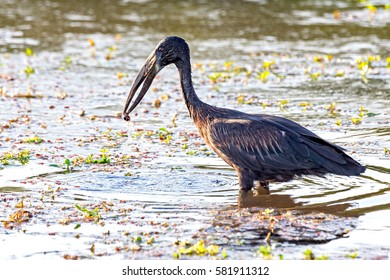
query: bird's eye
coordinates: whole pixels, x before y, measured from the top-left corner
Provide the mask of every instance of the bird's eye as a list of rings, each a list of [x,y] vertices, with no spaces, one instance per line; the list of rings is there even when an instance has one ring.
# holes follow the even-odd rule
[[[159,47],[158,50],[159,52],[163,52],[165,50],[161,47]]]

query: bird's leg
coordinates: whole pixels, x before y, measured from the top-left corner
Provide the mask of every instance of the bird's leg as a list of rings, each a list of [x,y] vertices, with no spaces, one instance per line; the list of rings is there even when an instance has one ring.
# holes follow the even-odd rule
[[[238,174],[238,177],[240,189],[246,192],[252,189],[254,184],[254,179],[250,172],[243,170],[236,170]]]
[[[254,189],[253,191],[254,195],[266,195],[270,194],[269,187],[268,188],[269,182],[267,181],[260,181],[256,180],[254,183]]]
[[[268,190],[269,188],[269,181],[259,181],[261,187],[262,187]]]

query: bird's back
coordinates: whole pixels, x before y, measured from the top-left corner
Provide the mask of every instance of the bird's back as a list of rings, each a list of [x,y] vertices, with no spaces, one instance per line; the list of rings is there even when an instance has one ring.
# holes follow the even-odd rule
[[[288,181],[297,175],[315,175],[322,176],[327,173],[331,173],[350,176],[359,174],[365,171],[365,167],[361,165],[345,153],[342,148],[323,139],[314,133],[295,122],[281,117],[263,114],[248,114],[238,111],[210,106],[200,113],[201,121],[194,119],[202,137],[209,146],[226,162],[237,170],[247,170],[253,173],[260,180]]]

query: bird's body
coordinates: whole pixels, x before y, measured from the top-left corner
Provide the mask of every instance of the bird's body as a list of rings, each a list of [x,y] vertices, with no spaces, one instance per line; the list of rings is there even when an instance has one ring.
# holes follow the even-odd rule
[[[328,173],[351,176],[361,174],[366,168],[343,152],[343,149],[324,140],[309,130],[290,120],[281,117],[263,114],[249,114],[234,110],[212,106],[201,101],[196,94],[192,84],[190,58],[188,46],[184,40],[174,36],[163,39],[152,54],[151,54],[135,80],[129,94],[124,111],[125,119],[129,119],[128,115],[139,103],[149,87],[154,77],[162,68],[171,63],[175,64],[179,71],[183,94],[187,108],[203,140],[227,163],[234,168],[238,175],[240,188],[246,191],[252,188],[255,181],[259,181],[262,186],[267,186],[269,181],[288,181],[299,175],[313,175],[322,176]],[[140,94],[129,109],[130,102],[138,88],[145,81]]]

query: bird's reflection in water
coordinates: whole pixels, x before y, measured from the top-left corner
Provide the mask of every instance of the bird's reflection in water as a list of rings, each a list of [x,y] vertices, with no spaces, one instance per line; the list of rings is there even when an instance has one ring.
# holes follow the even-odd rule
[[[248,192],[242,191],[239,192],[238,201],[238,208],[250,208],[254,207],[263,208],[275,208],[281,210],[296,210],[302,212],[319,212],[328,214],[332,214],[340,216],[358,216],[358,214],[346,210],[353,205],[350,203],[339,203],[332,201],[314,204],[310,204],[302,202],[298,202],[293,199],[291,195],[285,194],[272,194],[268,188],[257,186],[257,187]]]
[[[286,194],[270,194],[269,190],[264,188],[259,188],[247,192],[243,191],[239,191],[238,202],[238,208],[249,208],[253,207],[268,208],[294,208],[298,206],[302,206],[304,203],[297,203],[293,200],[291,196]]]
[[[338,203],[337,201],[312,204],[286,194],[271,194],[268,189],[259,188],[246,192],[239,192],[238,204],[239,208],[222,210],[218,211],[213,220],[212,227],[207,233],[212,232],[219,235],[219,239],[233,240],[237,238],[247,244],[261,244],[261,242],[286,242],[298,244],[325,243],[335,239],[347,236],[350,230],[356,227],[358,220],[349,213],[347,209],[351,206],[349,203]],[[266,211],[268,209],[272,211]]]

